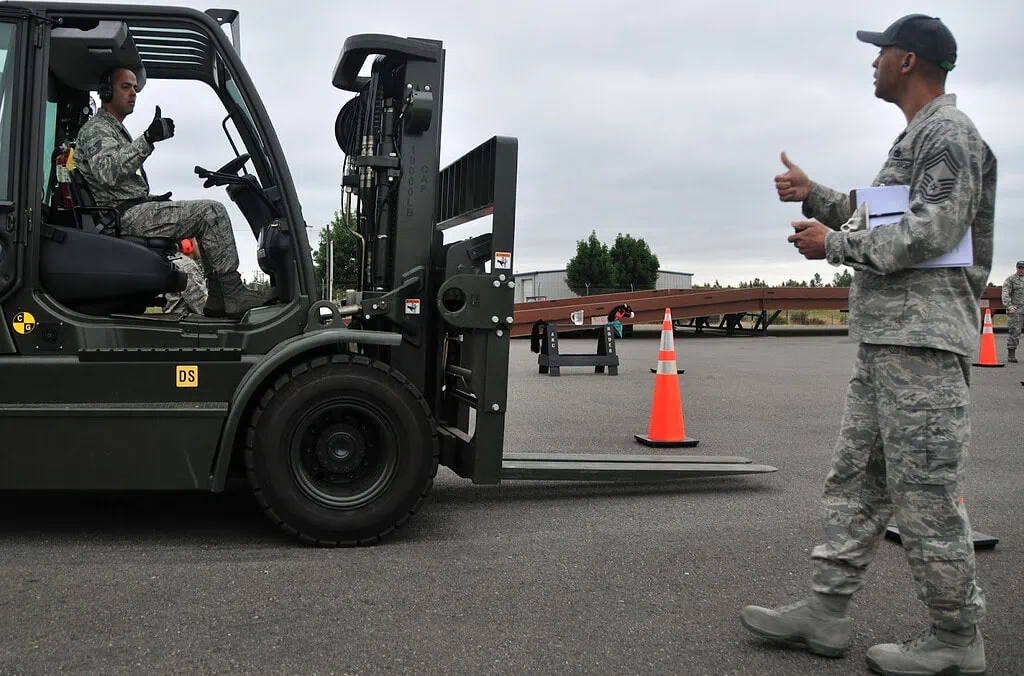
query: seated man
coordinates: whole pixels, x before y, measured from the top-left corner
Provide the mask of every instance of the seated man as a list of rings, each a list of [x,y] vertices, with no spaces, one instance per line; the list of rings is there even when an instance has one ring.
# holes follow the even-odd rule
[[[98,91],[102,104],[100,110],[82,126],[77,138],[75,154],[76,167],[93,192],[97,205],[116,208],[121,216],[122,234],[145,237],[196,238],[207,280],[208,296],[203,312],[206,316],[238,319],[248,310],[263,305],[263,299],[246,287],[237,271],[239,260],[228,214],[221,203],[211,200],[171,201],[168,196],[150,195],[148,181],[142,166],[154,149],[154,144],[174,135],[174,125],[171,119],[161,117],[159,106],[151,124],[141,136],[133,141],[123,124],[125,117],[134,111],[138,86],[136,74],[128,68],[116,68],[104,75]],[[195,295],[194,290],[186,290],[186,295]]]

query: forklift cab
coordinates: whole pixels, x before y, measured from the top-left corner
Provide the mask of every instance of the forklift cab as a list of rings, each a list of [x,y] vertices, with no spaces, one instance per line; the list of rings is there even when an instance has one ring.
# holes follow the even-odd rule
[[[115,15],[72,4],[27,3],[0,8],[0,50],[3,62],[0,84],[0,198],[0,307],[5,321],[0,333],[0,354],[41,350],[79,350],[83,333],[131,336],[130,345],[193,346],[202,341],[224,347],[259,340],[260,333],[273,332],[285,316],[304,317],[314,288],[304,225],[285,162],[261,104],[223,27],[231,24],[237,41],[236,11],[211,10],[204,14],[127,6]],[[103,73],[118,65],[134,70],[141,90],[155,80],[188,80],[210,86],[225,109],[221,126],[236,156],[214,172],[196,165],[195,176],[208,189],[226,188],[226,196],[241,210],[253,238],[235,237],[239,251],[256,249],[259,267],[269,277],[271,302],[247,314],[241,321],[217,320],[194,314],[173,315],[160,312],[165,294],[183,292],[187,277],[171,263],[179,244],[168,238],[132,237],[122,231],[116,211],[97,207],[90,190],[74,167],[75,140],[81,127],[96,111],[93,93]],[[37,325],[50,327],[48,345],[38,345],[41,334],[10,334],[10,315],[29,313]]]

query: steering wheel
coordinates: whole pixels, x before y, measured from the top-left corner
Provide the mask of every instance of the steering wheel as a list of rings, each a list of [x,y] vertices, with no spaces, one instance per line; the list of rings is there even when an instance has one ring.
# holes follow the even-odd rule
[[[222,167],[215,173],[224,173],[235,174],[250,158],[250,154],[241,154],[227,163]]]
[[[250,155],[246,153],[238,156],[214,172],[214,174],[236,174],[239,169],[250,159]],[[216,179],[211,175],[204,183],[204,188],[208,188],[213,187],[216,183]],[[197,173],[199,173],[199,169],[197,166]]]

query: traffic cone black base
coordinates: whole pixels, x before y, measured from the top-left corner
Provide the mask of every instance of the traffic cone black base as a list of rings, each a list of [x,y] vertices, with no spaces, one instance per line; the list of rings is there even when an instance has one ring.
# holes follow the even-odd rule
[[[645,435],[636,434],[635,439],[644,446],[661,448],[693,447],[698,445],[699,440],[686,437],[680,441],[666,441],[652,440],[649,436]]]
[[[999,541],[997,537],[976,531],[972,531],[972,541],[975,549],[993,549]],[[894,526],[889,526],[886,531],[885,537],[896,542],[902,543],[902,539],[898,527]]]
[[[994,548],[999,541],[996,537],[983,533],[972,528],[972,541],[975,550],[980,549],[989,549]],[[902,538],[898,527],[894,526],[888,526],[884,537],[902,543]],[[959,500],[961,505],[965,504],[965,500],[962,495]]]

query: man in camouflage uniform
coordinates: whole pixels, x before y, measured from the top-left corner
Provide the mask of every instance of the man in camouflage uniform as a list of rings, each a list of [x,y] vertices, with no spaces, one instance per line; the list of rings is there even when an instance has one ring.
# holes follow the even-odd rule
[[[122,233],[135,236],[170,237],[178,240],[193,237],[198,240],[209,293],[203,313],[212,317],[240,318],[247,311],[263,304],[262,299],[244,285],[237,270],[239,260],[228,214],[223,205],[213,200],[170,201],[169,196],[153,196],[142,165],[154,150],[154,144],[173,136],[174,126],[172,119],[161,117],[159,106],[152,122],[142,135],[133,141],[123,124],[125,117],[134,111],[138,87],[135,73],[128,68],[118,68],[105,75],[100,87],[101,109],[82,126],[76,141],[76,167],[92,190],[97,205],[117,208],[121,215]]]
[[[763,638],[808,649],[817,654],[840,657],[848,648],[851,635],[850,598],[859,588],[888,525],[895,515],[918,597],[931,613],[931,627],[914,641],[872,646],[867,653],[868,666],[882,674],[979,674],[985,671],[984,639],[976,626],[985,614],[985,595],[976,580],[971,526],[961,496],[971,430],[968,408],[970,365],[980,327],[979,302],[992,266],[996,160],[970,119],[957,109],[955,95],[945,93],[945,76],[956,60],[956,42],[940,20],[913,14],[897,21],[883,33],[857,32],[859,40],[881,47],[875,62],[875,96],[900,106],[909,124],[896,139],[872,185],[910,185],[910,208],[898,223],[868,229],[863,209],[853,210],[847,195],[813,182],[782,153],[788,171],[775,178],[780,200],[801,202],[804,216],[818,220],[796,222],[789,240],[807,259],[824,259],[834,266],[846,265],[856,270],[849,294],[850,332],[859,345],[832,463],[824,485],[824,542],[812,550],[814,569],[808,596],[776,610],[748,605],[740,613],[744,627]],[[918,266],[955,248],[970,227],[973,233],[974,264],[966,267],[927,268]]]
[[[1024,259],[1016,262],[1016,272],[1007,277],[1002,286],[1001,299],[1007,311],[1008,331],[1007,347],[1008,351],[1008,362],[1019,363],[1015,356],[1015,351],[1019,343],[1022,327],[1022,311],[1024,311]]]
[[[176,314],[184,312],[202,313],[207,302],[208,296],[208,291],[205,279],[205,274],[201,266],[197,249],[193,249],[188,253],[180,252],[171,259],[172,264],[188,276],[188,282],[183,293],[171,293],[165,294],[165,303],[163,311],[168,314]]]

